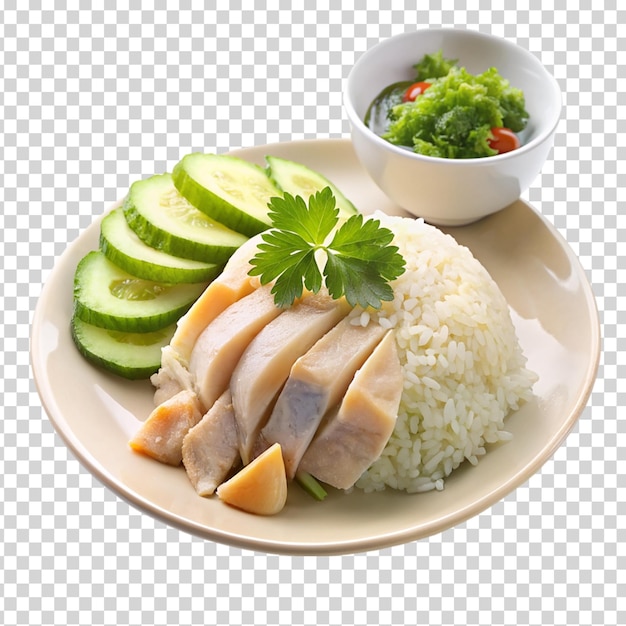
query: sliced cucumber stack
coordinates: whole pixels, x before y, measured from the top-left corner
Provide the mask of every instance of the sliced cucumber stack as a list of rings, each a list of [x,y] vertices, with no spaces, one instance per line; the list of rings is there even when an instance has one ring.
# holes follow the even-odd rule
[[[250,237],[270,227],[268,204],[272,197],[288,194],[305,197],[330,186],[342,216],[347,217],[357,212],[355,207],[332,182],[319,173],[299,163],[273,156],[266,156],[266,169],[232,156],[194,153],[186,156],[177,164],[171,174],[156,175],[133,183],[122,207],[114,210],[102,220],[100,235],[100,249],[88,253],[78,264],[74,279],[74,312],[71,322],[71,335],[79,351],[85,358],[109,371],[129,379],[147,378],[160,368],[161,349],[171,341],[178,320],[193,304],[235,251]]]
[[[172,176],[177,189],[191,204],[210,217],[236,231],[252,236],[267,229],[271,225],[268,215],[268,204],[271,198],[282,195],[281,191],[271,180],[263,168],[239,158],[225,155],[193,153],[184,157],[173,169]]]
[[[109,213],[103,220],[101,224],[100,241],[100,249],[111,262],[135,277],[165,283],[187,283],[210,282],[221,270],[224,264],[206,263],[174,256],[150,246],[143,242],[131,228],[126,220],[122,209],[118,208]]]
[[[71,335],[80,353],[89,361],[115,374],[126,378],[135,380],[148,378],[159,369],[161,361],[161,351],[163,347],[169,344],[176,328],[175,323],[163,329],[146,333],[131,333],[106,329],[86,323],[77,316],[73,316],[71,324]]]
[[[326,187],[330,188],[336,200],[336,204],[341,216],[348,217],[357,213],[357,209],[347,197],[329,180],[320,173],[311,169],[303,164],[275,156],[266,156],[266,161],[268,165],[268,175],[280,189],[284,193],[288,193],[293,196],[299,195],[308,201],[309,197]]]
[[[124,214],[129,225],[141,240],[149,246],[175,256],[210,263],[223,264],[248,237],[212,219],[196,208],[175,189],[171,174],[156,175],[133,183],[124,204]]]
[[[74,307],[75,315],[84,322],[111,330],[117,330],[127,332],[150,332],[161,329],[175,322],[183,315],[206,288],[207,283],[173,285],[141,279],[124,271],[109,261],[101,251],[91,251],[78,264],[74,281]]]

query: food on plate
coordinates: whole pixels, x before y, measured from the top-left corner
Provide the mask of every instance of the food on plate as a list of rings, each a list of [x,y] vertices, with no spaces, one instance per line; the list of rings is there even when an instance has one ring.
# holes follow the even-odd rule
[[[297,359],[291,368],[287,379],[275,403],[269,418],[260,435],[269,444],[280,442],[288,478],[294,478],[302,458],[325,415],[340,402],[355,374],[379,343],[386,331],[379,325],[371,324],[365,327],[346,317],[339,322],[307,351]]]
[[[299,469],[296,473],[295,477],[295,481],[305,492],[316,500],[323,501],[328,495],[328,493],[321,483],[319,482],[309,473]]]
[[[99,327],[86,323],[74,314],[71,319],[70,330],[73,341],[81,355],[90,362],[116,375],[129,379],[146,379],[159,369],[162,361],[162,348],[170,342],[176,329],[175,323],[161,330],[149,332],[127,332]],[[177,387],[176,392],[181,389]]]
[[[306,198],[326,187],[330,187],[337,198],[337,204],[342,214],[351,215],[357,213],[354,205],[323,175],[302,164],[271,155],[266,156],[267,170],[235,157],[198,153],[186,155],[175,167],[172,174],[175,186],[190,203],[209,216],[236,231],[252,236],[266,230],[272,223],[268,213],[268,204],[273,197],[279,197],[287,193]]]
[[[187,198],[191,204],[213,219],[238,232],[252,236],[267,229],[271,224],[268,215],[268,203],[272,197],[281,196],[281,191],[274,183],[266,170],[257,165],[236,157],[201,153],[193,153],[187,155],[177,163],[172,172],[173,181],[180,194]]]
[[[232,304],[206,326],[196,341],[189,360],[189,370],[202,403],[207,409],[226,390],[234,370],[238,365],[243,354],[251,342],[262,329],[282,312],[274,303],[269,287],[261,287]]]
[[[328,187],[334,198],[341,217],[347,218],[358,212],[354,205],[333,182],[318,172],[302,164],[276,156],[268,155],[266,159],[268,166],[268,171],[271,178],[284,194],[289,194],[293,196],[299,196],[307,200],[316,193]]]
[[[192,375],[189,371],[187,363],[182,361],[177,353],[172,347],[173,338],[175,334],[174,332],[171,342],[161,347],[161,355],[160,362],[149,377],[155,388],[153,400],[155,407],[172,397],[184,389],[191,390],[193,387]]]
[[[395,145],[407,147],[419,154],[436,157],[461,159],[486,157],[504,153],[519,147],[520,141],[517,134],[525,128],[529,118],[523,92],[513,86],[493,67],[480,74],[471,74],[463,67],[458,67],[455,60],[445,59],[440,51],[432,55],[427,55],[415,65],[416,75],[414,80],[395,83],[382,90],[371,103],[364,120],[366,125],[383,138]]]
[[[406,262],[406,272],[393,283],[395,299],[369,315],[369,323],[377,323],[394,330],[404,381],[404,388],[394,430],[381,455],[357,481],[356,486],[366,491],[381,490],[387,487],[413,492],[444,488],[444,479],[464,461],[475,465],[490,445],[511,439],[505,424],[506,417],[531,398],[536,375],[526,368],[526,359],[520,346],[505,297],[485,268],[466,247],[459,245],[453,237],[422,221],[381,215],[381,223],[395,232],[394,240]]]
[[[181,443],[182,463],[196,492],[207,497],[216,491],[226,501],[248,511],[279,511],[285,503],[265,508],[256,501],[274,500],[276,466],[286,485],[294,479],[320,500],[325,496],[324,485],[342,490],[360,489],[370,491],[392,488],[412,493],[444,488],[444,479],[464,461],[475,465],[490,445],[509,440],[504,419],[531,397],[535,376],[527,367],[504,296],[480,262],[453,238],[421,220],[377,214],[341,222],[326,189],[310,197],[308,205],[286,194],[283,203],[271,200],[275,226],[248,246],[248,261],[232,258],[233,266],[247,266],[257,282],[248,286],[253,290],[223,308],[214,318],[209,314],[205,329],[199,332],[202,310],[211,310],[202,296],[196,303],[199,313],[192,315],[195,339],[188,362],[169,346],[164,349],[161,370],[152,377],[156,403],[184,390],[199,401],[204,417],[189,428]],[[360,286],[343,285],[332,295],[342,264],[319,270],[337,250],[325,243],[318,248],[313,270],[309,261],[294,265],[286,254],[278,271],[257,262],[264,252],[277,264],[301,227],[314,243],[332,241],[347,224],[350,229],[339,238],[349,253],[373,240],[388,250],[370,251],[374,276],[363,272]],[[380,280],[385,273],[391,297],[377,299],[377,306],[347,301],[351,287],[358,293]],[[237,310],[248,332],[229,355],[208,349],[209,343],[221,344],[218,338],[237,336],[238,324],[224,322]],[[255,464],[271,450],[278,463],[271,463],[273,477],[266,495]],[[303,235],[299,241],[301,260],[309,257]],[[297,204],[292,221],[280,210],[293,208]],[[266,308],[247,306],[258,297]],[[288,284],[278,282],[285,272],[290,272]],[[215,380],[219,380],[210,393],[203,393]]]
[[[404,383],[394,332],[388,330],[386,335],[354,376],[338,407],[329,413],[313,440],[304,453],[299,468],[324,483],[340,489],[350,489],[366,470],[379,458],[393,431],[396,421]]]
[[[220,275],[214,279],[185,315],[180,319],[169,347],[177,353],[178,357],[183,363],[188,363],[193,348],[200,334],[207,326],[213,320],[230,305],[253,291],[259,284],[258,279],[252,277],[248,274],[251,268],[250,260],[256,251],[260,238],[254,237],[247,241],[231,256]]]
[[[170,284],[187,283],[207,283],[214,279],[221,271],[222,263],[215,262],[211,263],[174,256],[145,243],[129,225],[124,214],[122,207],[118,207],[105,216],[101,223],[100,242],[100,248],[104,255],[116,266],[137,278]]]
[[[190,390],[182,390],[155,408],[129,443],[132,449],[145,454],[167,464],[177,466],[182,462],[182,448],[184,438],[191,428],[201,420],[203,415],[200,404],[195,393]]]
[[[249,463],[258,440],[259,432],[270,411],[272,404],[288,377],[295,361],[307,351],[348,313],[350,308],[345,299],[334,299],[323,293],[307,295],[262,327],[239,359],[230,379],[230,386],[237,425],[241,457],[244,464]],[[281,311],[272,301],[275,310]]]
[[[150,246],[174,256],[205,262],[224,263],[236,249],[246,241],[247,235],[236,231],[213,219],[195,205],[176,189],[171,173],[164,173],[134,182],[131,186],[123,205],[124,214],[129,226],[141,240]]]
[[[351,306],[380,307],[381,301],[393,299],[393,291],[388,283],[404,271],[404,261],[392,244],[393,233],[374,219],[364,220],[362,214],[354,214],[342,223],[331,188],[327,187],[309,198],[308,206],[303,197],[286,195],[281,198],[273,198],[270,204],[273,229],[262,235],[263,243],[259,245],[259,251],[251,261],[253,268],[249,274],[260,277],[261,284],[274,283],[273,290],[277,306],[289,306],[303,293],[303,287],[316,294],[324,284],[332,298],[345,297]],[[319,269],[323,257],[323,276]]]
[[[252,291],[260,279],[249,276],[251,253],[259,241],[249,237],[249,223],[244,214],[229,221],[243,224],[241,233],[211,218],[214,213],[239,212],[255,200],[257,206],[273,195],[319,191],[330,184],[339,197],[343,215],[357,213],[352,204],[324,176],[302,164],[267,155],[265,169],[235,157],[193,154],[183,158],[173,174],[165,173],[134,182],[122,204],[105,215],[100,226],[99,251],[91,251],[78,265],[75,278],[72,336],[80,353],[90,362],[117,375],[131,379],[148,378],[158,370],[163,359],[169,363],[168,372],[176,372],[181,380],[171,376],[159,386],[156,394],[162,401],[184,388],[185,372],[193,345],[206,324],[230,304]],[[173,337],[171,327],[195,300],[197,304],[180,322]],[[232,176],[239,176],[236,188],[232,186]],[[141,348],[134,353],[124,343]],[[157,351],[166,348],[160,359]],[[210,289],[202,291],[209,281]]]
[[[107,259],[102,252],[93,250],[80,260],[76,270],[74,284],[74,315],[86,323],[112,330],[131,332],[150,332],[162,329],[176,322],[190,307],[206,287],[208,283],[200,283],[172,285],[138,278],[122,270]]]
[[[236,474],[217,488],[217,496],[227,504],[258,515],[273,515],[279,513],[286,504],[288,490],[280,444],[274,444]]]
[[[209,496],[213,494],[216,488],[226,480],[234,467],[240,463],[239,444],[237,430],[230,389],[227,389],[215,402],[198,423],[189,430],[183,440],[182,447],[182,461],[191,482],[199,495],[204,496]]]
[[[325,486],[347,491],[393,488],[411,493],[444,488],[444,479],[462,463],[476,464],[489,445],[510,440],[503,421],[531,397],[535,376],[527,367],[504,296],[480,262],[453,238],[421,220],[388,216],[382,213],[366,217],[354,211],[350,203],[327,185],[305,198],[297,193],[326,183],[325,177],[299,164],[269,156],[267,171],[226,157],[191,155],[172,177],[153,177],[132,186],[124,211],[114,210],[102,221],[100,251],[89,252],[77,266],[71,332],[79,350],[92,362],[128,378],[150,377],[154,388],[154,408],[129,443],[132,449],[169,465],[183,466],[195,491],[206,498],[213,494],[242,510],[269,515],[284,508],[288,484],[294,480],[320,501],[326,496]],[[260,198],[266,189],[278,190],[267,202],[267,230],[257,234],[241,233],[240,244],[223,259],[224,246],[212,244],[213,258],[187,264],[202,237],[188,230],[183,238],[190,245],[170,246],[182,230],[172,225],[164,251],[139,234],[163,229],[158,213],[165,194],[182,212],[164,211],[171,223],[204,224],[207,205],[214,201],[221,212],[236,213],[231,223],[253,223],[240,198]],[[242,173],[241,196],[217,172],[223,170]],[[209,284],[191,281],[212,265],[221,269]],[[149,219],[135,221],[130,205],[140,206]],[[120,268],[114,260],[143,276],[161,277],[171,282],[145,279]],[[260,171],[269,182],[254,186]],[[201,163],[209,163],[209,173],[202,173]]]

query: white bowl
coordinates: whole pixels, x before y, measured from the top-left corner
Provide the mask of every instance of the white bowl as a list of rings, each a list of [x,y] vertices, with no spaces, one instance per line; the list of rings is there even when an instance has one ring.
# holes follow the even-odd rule
[[[470,223],[506,207],[517,200],[539,174],[552,147],[561,111],[561,92],[557,82],[536,57],[526,50],[507,40],[487,34],[461,29],[424,29],[404,33],[381,42],[362,55],[352,69],[345,84],[344,106],[351,125],[352,142],[359,160],[376,183],[390,199],[405,210],[434,224],[452,226]],[[363,120],[370,104],[383,88],[397,81],[412,80],[416,74],[413,67],[425,54],[440,51],[447,58],[458,59],[458,64],[474,74],[481,73],[494,66],[513,86],[523,90],[529,118],[527,126],[520,135],[521,148],[495,156],[471,159],[451,159],[423,156],[384,140],[367,127]]]

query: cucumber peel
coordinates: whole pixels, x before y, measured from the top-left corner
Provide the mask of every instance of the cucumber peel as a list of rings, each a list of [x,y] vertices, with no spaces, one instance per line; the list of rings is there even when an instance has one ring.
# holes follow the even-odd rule
[[[164,346],[168,345],[176,329],[176,323],[160,330],[147,333],[127,333],[105,329],[87,323],[73,315],[70,327],[72,338],[78,350],[88,361],[117,375],[129,379],[136,380],[148,378],[159,369],[161,362],[161,351]]]
[[[267,175],[264,169],[254,164],[233,156],[198,153],[193,153],[185,156],[173,169],[172,176],[174,184],[180,193],[195,207],[213,219],[236,231],[251,237],[271,227],[268,204],[271,198],[282,195],[280,190]]]
[[[293,196],[300,195],[307,203],[310,196],[328,187],[332,190],[340,216],[349,217],[357,213],[356,207],[332,182],[320,173],[303,164],[279,157],[267,155],[266,158],[268,175],[280,189],[284,193],[288,193]]]
[[[171,173],[159,174],[133,183],[121,207],[110,212],[101,223],[99,249],[88,253],[78,264],[74,278],[74,311],[71,322],[72,336],[80,352],[90,361],[126,378],[147,378],[160,367],[161,348],[170,342],[179,320],[218,274],[232,254],[251,237],[271,227],[269,202],[287,193],[305,197],[329,187],[334,195],[342,217],[346,218],[358,211],[335,185],[321,174],[299,163],[268,155],[265,168],[234,156],[192,153],[180,160]],[[299,474],[296,481],[317,500],[326,497],[325,489],[311,475]]]
[[[111,330],[130,332],[149,332],[159,330],[175,322],[186,312],[205,289],[207,283],[173,285],[140,279],[124,271],[109,261],[101,251],[91,251],[81,259],[76,270],[74,280],[74,315],[84,322]]]
[[[212,219],[195,207],[175,189],[171,174],[167,173],[150,177],[133,183],[124,202],[123,211],[129,226],[144,243],[151,247],[174,256],[209,263],[222,264],[249,238]]]
[[[150,246],[140,239],[127,223],[122,208],[117,208],[109,213],[102,221],[100,235],[100,249],[111,262],[130,274],[143,279],[168,283],[188,283],[207,282],[213,279],[221,270],[224,264],[208,263],[174,256],[168,253]]]

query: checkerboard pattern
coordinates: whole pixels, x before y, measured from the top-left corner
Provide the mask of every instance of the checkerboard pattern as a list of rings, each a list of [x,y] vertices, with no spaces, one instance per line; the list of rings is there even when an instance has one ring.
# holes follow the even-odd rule
[[[390,2],[287,2],[225,3],[153,0],[116,3],[121,8],[101,10],[76,1],[4,0],[0,9],[1,245],[0,316],[2,320],[0,453],[1,567],[0,612],[4,625],[65,624],[389,624],[626,624],[626,421],[620,419],[626,396],[617,381],[626,378],[626,260],[616,249],[626,238],[626,38],[617,34],[626,22],[626,10],[617,2],[517,2],[421,2],[418,9],[399,9]],[[576,429],[540,472],[505,499],[466,523],[428,539],[369,553],[331,557],[291,557],[252,552],[207,542],[166,526],[128,506],[83,469],[55,433],[39,401],[29,366],[29,330],[41,288],[63,250],[139,176],[170,169],[182,154],[196,150],[218,151],[297,139],[348,136],[348,123],[342,109],[342,83],[355,59],[382,38],[427,25],[465,27],[511,38],[538,56],[556,77],[564,92],[564,112],[551,158],[525,197],[551,221],[578,254],[596,293],[603,336],[603,352],[597,381]]]

